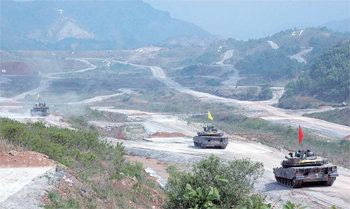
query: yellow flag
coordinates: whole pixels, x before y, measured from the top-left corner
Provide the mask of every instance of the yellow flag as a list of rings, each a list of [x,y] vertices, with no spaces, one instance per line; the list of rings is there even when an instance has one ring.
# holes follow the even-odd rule
[[[213,118],[209,110],[208,113],[208,118],[211,120],[213,120]]]
[[[39,92],[36,97],[36,100],[38,100],[40,96]]]

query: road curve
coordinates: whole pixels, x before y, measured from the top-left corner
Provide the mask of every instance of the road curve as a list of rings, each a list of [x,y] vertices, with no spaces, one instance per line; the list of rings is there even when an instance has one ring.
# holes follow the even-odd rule
[[[178,83],[167,77],[165,73],[160,66],[149,66],[152,72],[153,76],[166,85],[170,88],[174,89],[181,92],[197,97],[203,100],[208,101],[227,103],[237,105],[247,110],[248,114],[253,111],[257,116],[266,120],[278,123],[291,125],[295,127],[299,125],[312,130],[328,136],[342,138],[346,136],[350,135],[350,127],[342,125],[331,123],[323,120],[301,116],[284,109],[275,107],[270,103],[255,101],[243,101],[227,98],[217,96],[202,92],[192,90],[182,86]]]
[[[350,202],[349,189],[350,179],[350,173],[349,169],[338,167],[339,176],[332,187],[321,187],[311,186],[294,189],[278,184],[274,177],[273,168],[280,167],[280,163],[286,154],[285,150],[281,151],[277,149],[266,146],[256,142],[238,140],[238,136],[225,134],[230,138],[229,143],[226,149],[200,149],[194,146],[192,138],[186,137],[155,138],[151,137],[141,141],[127,140],[120,140],[112,138],[106,139],[113,143],[122,142],[128,152],[138,155],[153,158],[164,161],[168,161],[180,163],[192,162],[196,162],[202,157],[214,154],[222,159],[229,160],[237,158],[249,158],[255,161],[264,163],[264,175],[259,180],[256,185],[256,190],[265,194],[274,202],[284,203],[289,200],[295,203],[299,203],[306,205],[310,208],[325,208],[329,209],[332,205],[342,208],[349,208]],[[110,112],[115,112],[128,115],[128,119],[132,122],[136,122],[144,126],[145,129],[150,131],[150,135],[155,132],[173,132],[182,133],[188,136],[194,136],[199,129],[195,124],[189,124],[182,120],[180,117],[163,113],[146,112],[134,110],[130,110],[101,107],[95,107],[96,110]],[[91,123],[101,127],[112,126],[120,126],[121,124],[95,122]],[[132,114],[134,113],[143,113],[141,114]],[[275,207],[279,208],[280,205]]]

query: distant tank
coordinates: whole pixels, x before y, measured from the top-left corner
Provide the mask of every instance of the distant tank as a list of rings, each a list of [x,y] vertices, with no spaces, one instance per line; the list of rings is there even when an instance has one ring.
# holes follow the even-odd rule
[[[45,103],[36,103],[34,107],[31,110],[31,115],[34,116],[48,116],[50,113],[48,111],[49,108],[47,107]]]
[[[282,167],[276,168],[273,169],[274,174],[277,182],[291,187],[296,188],[301,187],[303,183],[308,182],[314,182],[320,185],[331,186],[334,182],[337,176],[339,176],[337,172],[337,166],[329,164],[327,159],[324,159],[320,157],[316,157],[312,151],[308,150],[306,152],[298,150],[293,157],[293,153],[288,153],[290,154],[284,157],[288,160],[283,160],[281,163]]]
[[[218,148],[225,149],[228,144],[228,139],[227,137],[223,137],[224,134],[223,133],[219,133],[213,126],[206,125],[208,126],[203,127],[204,131],[198,132],[197,131],[197,136],[195,136],[193,137],[194,145],[203,148]]]

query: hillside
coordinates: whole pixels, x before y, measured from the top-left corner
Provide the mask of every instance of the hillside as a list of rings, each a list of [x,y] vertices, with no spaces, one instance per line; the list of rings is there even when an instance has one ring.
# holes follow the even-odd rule
[[[307,114],[304,116],[316,118],[328,121],[334,123],[350,126],[350,108],[346,108],[342,109],[337,109],[324,112],[317,113]]]
[[[324,51],[324,53],[308,66],[308,70],[304,73],[296,80],[289,82],[286,87],[286,91],[279,102],[279,106],[285,108],[300,108],[298,107],[306,108],[310,106],[306,105],[305,107],[305,101],[298,101],[296,97],[310,97],[313,99],[330,103],[341,103],[346,102],[348,104],[350,92],[350,43],[341,44]],[[300,106],[302,102],[304,104]]]
[[[325,28],[308,28],[304,29],[292,29],[283,31],[263,39],[251,40],[246,43],[238,44],[232,43],[233,47],[237,48],[238,45],[237,57],[232,57],[231,62],[236,65],[237,69],[240,70],[240,74],[248,76],[247,80],[240,83],[247,83],[251,85],[257,80],[256,78],[262,77],[265,82],[284,80],[289,80],[299,75],[301,71],[305,69],[305,65],[311,62],[319,56],[324,50],[333,46],[340,42],[346,42],[350,40],[349,34],[343,33],[333,32]]]
[[[1,208],[37,208],[41,205],[46,208],[161,208],[165,198],[164,192],[158,185],[156,181],[145,172],[142,164],[138,162],[132,163],[127,160],[124,147],[120,142],[114,146],[98,140],[99,134],[95,131],[90,131],[80,127],[78,131],[53,127],[47,127],[42,123],[21,123],[8,119],[0,118],[0,168],[2,172],[0,176],[4,188],[0,187],[0,202]],[[43,170],[42,175],[35,178],[38,169]],[[52,166],[51,172],[46,172],[48,166]],[[10,180],[4,173],[11,176]],[[17,168],[17,172],[12,168]]]
[[[178,78],[176,80],[184,85],[189,86],[195,85],[197,77],[205,75],[207,77],[198,79],[199,85],[214,78],[218,82],[235,77],[239,86],[261,86],[265,85],[280,86],[286,85],[290,80],[295,78],[301,74],[307,67],[307,65],[320,56],[325,49],[335,46],[338,43],[344,43],[350,41],[350,37],[348,33],[343,33],[331,31],[326,28],[306,28],[304,29],[291,29],[283,31],[264,38],[247,40],[227,39],[218,40],[203,49],[200,55],[196,57],[192,57],[182,62],[183,65],[177,74],[172,75]],[[217,71],[218,65],[227,65],[222,67]],[[205,70],[205,74],[203,74],[203,70]]]
[[[154,9],[149,5],[140,0],[124,1],[93,1],[89,0],[85,1],[1,1],[0,27],[1,33],[0,47],[6,49],[62,50],[91,49],[113,49],[132,48],[151,44],[155,44],[181,36],[199,37],[200,38],[210,37],[209,33],[191,23],[171,18],[168,13]]]

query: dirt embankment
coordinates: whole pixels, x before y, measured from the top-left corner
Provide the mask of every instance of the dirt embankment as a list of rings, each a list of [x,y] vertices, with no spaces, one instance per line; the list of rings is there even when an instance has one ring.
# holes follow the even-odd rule
[[[29,167],[45,167],[54,166],[55,162],[45,155],[40,153],[30,151],[26,151],[22,152],[10,151],[12,152],[4,152],[0,153],[0,167],[4,168],[8,168]]]
[[[173,133],[167,132],[157,132],[151,135],[152,138],[161,137],[161,138],[166,137],[186,137],[188,138],[189,136],[183,134],[178,132],[171,132]]]

